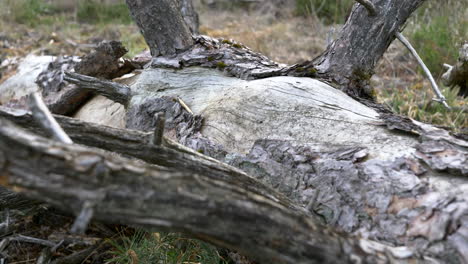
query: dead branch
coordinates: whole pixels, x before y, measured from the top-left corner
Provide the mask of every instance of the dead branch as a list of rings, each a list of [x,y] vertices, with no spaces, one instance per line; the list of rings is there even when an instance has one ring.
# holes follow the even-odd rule
[[[64,80],[77,85],[82,88],[94,91],[100,94],[126,106],[131,98],[131,92],[128,86],[117,83],[79,74],[76,73],[66,72],[64,78]]]
[[[70,144],[73,143],[72,141],[59,125],[50,112],[42,99],[41,95],[37,92],[30,95],[29,105],[35,119],[52,137],[64,143]]]
[[[431,73],[418,54],[411,44],[400,32],[396,32],[395,34],[397,38],[410,52],[415,58],[420,66],[421,66],[426,76],[429,80],[432,88],[437,97],[437,99],[433,99],[438,102],[439,102],[444,105],[447,109],[451,109],[449,105],[447,104],[446,99],[442,93],[440,91],[437,84],[434,79]]]

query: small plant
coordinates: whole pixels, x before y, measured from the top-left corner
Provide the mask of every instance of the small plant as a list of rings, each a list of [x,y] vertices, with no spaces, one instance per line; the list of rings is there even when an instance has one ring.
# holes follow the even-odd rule
[[[221,257],[215,247],[203,242],[193,239],[185,238],[179,234],[171,233],[166,234],[158,233],[149,233],[138,229],[133,236],[129,237],[123,236],[116,240],[108,241],[114,248],[110,253],[115,256],[105,263],[109,264],[150,264],[155,263],[174,264],[192,263],[215,264],[227,264],[228,262]]]

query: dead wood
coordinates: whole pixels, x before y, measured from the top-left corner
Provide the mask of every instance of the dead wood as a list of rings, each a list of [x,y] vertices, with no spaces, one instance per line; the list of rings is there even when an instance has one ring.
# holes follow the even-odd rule
[[[70,115],[75,112],[92,97],[93,92],[87,89],[81,89],[74,85],[69,85],[64,80],[64,73],[73,70],[77,73],[102,79],[111,79],[122,75],[131,71],[140,66],[125,59],[123,63],[119,60],[128,50],[118,41],[103,41],[96,47],[94,51],[82,58],[68,57],[59,57],[48,65],[47,70],[41,73],[37,78],[36,83],[42,88],[42,92],[49,110],[55,114]]]
[[[234,181],[221,178],[213,179],[202,174],[181,172],[159,168],[135,161],[123,158],[98,150],[75,145],[66,145],[44,139],[18,129],[5,121],[0,121],[1,125],[0,132],[1,136],[0,148],[2,152],[15,148],[2,168],[2,172],[7,174],[11,183],[28,190],[27,194],[37,199],[44,199],[63,210],[79,212],[85,201],[93,201],[95,205],[95,218],[102,221],[122,223],[140,226],[166,228],[186,232],[215,244],[232,248],[265,263],[277,262],[290,263],[351,263],[357,259],[364,263],[374,263],[379,258],[387,259],[386,255],[372,256],[367,254],[360,243],[368,244],[362,239],[355,240],[349,239],[329,228],[316,223],[312,216],[285,199],[278,200],[261,195],[264,191],[255,189],[263,185],[250,186],[248,190],[240,185],[241,179]],[[47,194],[43,197],[43,190],[47,190]],[[253,218],[256,224],[252,225]]]
[[[464,243],[461,238],[465,224],[462,216],[468,209],[465,198],[439,191],[419,180],[417,175],[434,174],[426,170],[417,160],[401,158],[393,162],[373,160],[366,162],[361,162],[367,156],[365,148],[345,149],[336,152],[318,153],[303,147],[292,147],[287,143],[264,140],[257,143],[248,155],[234,155],[229,163],[247,170],[254,176],[274,186],[294,200],[301,204],[329,225],[335,225],[351,233],[360,225],[360,232],[375,239],[390,241],[395,245],[410,245],[410,248],[402,248],[394,254],[401,256],[415,256],[411,249],[415,248],[419,251],[437,258],[445,259],[448,254],[458,254],[462,252]],[[109,150],[157,164],[171,171],[175,170],[183,174],[196,174],[214,180],[220,180],[235,184],[248,192],[267,197],[293,210],[300,210],[271,189],[262,185],[235,168],[230,167],[173,143],[165,138],[161,146],[153,145],[151,133],[117,129],[95,125],[70,118],[58,117],[58,121],[76,142]],[[419,131],[423,134],[424,142],[418,147],[420,159],[434,169],[442,172],[447,171],[460,175],[468,175],[466,147],[468,143],[451,137],[448,133],[422,124]],[[1,111],[0,115],[37,132],[41,131],[31,126],[30,114],[15,112]],[[303,182],[293,182],[296,177],[300,179],[309,178],[304,194],[289,188]],[[435,254],[428,245],[436,242],[439,247],[443,247],[445,251]],[[426,221],[418,220],[425,215],[429,207],[439,213],[428,217]],[[348,186],[335,191],[329,181],[335,182],[336,186]],[[46,187],[41,195],[47,196],[51,190]],[[308,190],[315,190],[311,197],[306,200]],[[88,174],[93,174],[97,168],[94,164]],[[74,208],[75,213],[81,212],[82,200],[79,208]],[[359,220],[353,219],[356,214],[360,215]],[[365,219],[361,214],[369,215]],[[415,236],[420,238],[413,242]],[[446,236],[448,240],[440,240]],[[388,176],[381,177],[382,173]]]
[[[459,86],[460,88],[458,95],[466,97],[468,96],[468,44],[464,44],[460,49],[459,53],[459,57],[457,63],[453,66],[445,64],[444,66],[447,68],[447,72],[442,76],[443,84],[450,87]]]
[[[75,73],[67,72],[64,77],[65,81],[78,85],[82,89],[84,90],[96,92],[109,98],[111,98],[115,101],[126,106],[131,97],[131,93],[129,87],[118,83],[100,79]]]

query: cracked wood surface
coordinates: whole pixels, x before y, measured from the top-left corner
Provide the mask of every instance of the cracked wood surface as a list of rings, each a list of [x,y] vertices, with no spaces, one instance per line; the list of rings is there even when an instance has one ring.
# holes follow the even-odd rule
[[[10,152],[0,165],[2,174],[7,176],[12,184],[19,185],[28,190],[27,194],[34,198],[44,200],[65,210],[79,212],[84,202],[91,201],[95,204],[95,218],[102,221],[122,223],[148,227],[156,227],[182,231],[218,245],[230,247],[264,263],[350,263],[357,258],[364,263],[374,263],[379,259],[384,260],[388,258],[382,251],[380,256],[367,254],[359,243],[361,239],[349,239],[345,236],[319,224],[305,211],[292,204],[285,199],[280,203],[262,195],[261,185],[247,189],[242,184],[242,180],[230,181],[221,177],[212,178],[202,174],[160,168],[137,161],[120,157],[100,150],[76,145],[63,144],[42,138],[16,128],[6,121],[0,120],[0,149],[1,153]],[[254,218],[256,225],[251,224]],[[44,197],[44,190],[48,190]]]

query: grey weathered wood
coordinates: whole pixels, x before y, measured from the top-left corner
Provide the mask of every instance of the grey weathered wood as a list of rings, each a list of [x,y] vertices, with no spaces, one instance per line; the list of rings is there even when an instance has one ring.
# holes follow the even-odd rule
[[[194,43],[190,29],[184,21],[179,6],[179,0],[126,0],[132,16],[139,27],[150,49],[153,56],[157,56],[161,55],[165,56],[174,55],[179,51],[189,49]]]
[[[290,168],[286,160],[280,167],[267,158],[263,167],[262,163],[255,164],[249,157],[241,159],[241,164],[251,164],[264,169],[271,167],[277,170],[276,174],[263,171],[261,179],[274,185],[280,184],[279,190],[286,193],[296,200],[317,214],[327,217],[321,210],[325,208],[336,208],[344,218],[330,219],[332,224],[351,232],[355,225],[360,226],[359,233],[374,237],[372,225],[378,227],[377,238],[382,231],[388,240],[401,246],[407,243],[421,252],[427,252],[425,241],[431,241],[445,235],[450,238],[438,245],[448,249],[457,247],[459,255],[463,250],[464,241],[459,239],[466,224],[459,217],[468,210],[466,195],[459,195],[467,186],[466,181],[454,178],[441,177],[435,172],[426,172],[425,178],[431,179],[428,189],[416,186],[422,184],[417,175],[424,173],[417,161],[401,157],[394,161],[382,161],[373,157],[362,163],[357,161],[368,155],[364,150],[363,155],[345,150],[335,152],[311,153],[306,149],[289,147],[279,151],[289,152],[298,160],[302,160],[311,155],[317,155],[323,157],[315,161],[300,162]],[[123,130],[86,123],[69,118],[56,118],[74,140],[80,143],[99,147],[148,161],[182,173],[195,173],[215,180],[220,179],[242,185],[242,189],[252,192],[262,191],[259,195],[273,198],[273,201],[283,201],[281,194],[275,198],[275,191],[258,183],[238,170],[186,149],[165,139],[163,145],[159,146],[149,144],[152,134],[129,130]],[[467,142],[453,138],[445,131],[421,124],[416,124],[421,126],[421,133],[424,133],[425,142],[416,148],[420,151],[421,159],[435,169],[443,171],[447,169],[464,175],[468,174],[466,150],[457,154],[457,148],[468,148]],[[312,164],[319,176],[313,186],[303,189],[301,181],[305,175],[299,170],[295,171],[294,167],[308,166]],[[26,113],[0,111],[0,115],[37,132],[41,132],[31,127],[30,115]],[[445,234],[445,224],[459,221],[463,224],[450,235]],[[439,213],[424,221],[419,220],[429,208],[437,208]],[[300,180],[292,186],[299,184],[298,190],[291,193],[289,185],[295,173]],[[411,248],[395,250],[397,255],[411,255]],[[328,185],[329,179],[341,186],[339,193]],[[365,211],[372,215],[373,210],[378,210],[377,215],[369,218],[361,218]],[[286,170],[292,170],[293,175],[287,176],[281,167],[285,166]],[[441,259],[445,259],[443,253],[432,256]],[[418,243],[411,242],[414,236],[419,237]],[[258,172],[254,167],[248,170],[254,174]],[[299,200],[296,193],[304,192]],[[451,147],[442,142],[453,142]],[[352,162],[346,162],[348,155]],[[465,167],[457,168],[456,163]],[[263,145],[259,145],[254,148],[259,149]],[[412,169],[404,169],[408,165]],[[289,203],[280,202],[285,206]],[[387,176],[381,177],[382,172]],[[421,203],[420,207],[413,206]],[[267,178],[273,176],[277,178]]]
[[[113,98],[113,100],[126,106],[131,96],[131,92],[128,86],[113,82],[92,77],[70,72],[66,72],[64,78],[65,81],[78,85],[80,88],[93,91],[103,95],[107,97]]]
[[[58,124],[56,120],[55,120],[42,99],[42,96],[37,92],[35,92],[30,95],[30,108],[36,121],[54,138],[64,143],[68,143],[69,144],[73,143],[71,139],[68,136]]]
[[[50,203],[65,210],[79,212],[84,198],[96,202],[95,218],[103,221],[129,224],[147,227],[156,227],[187,232],[195,236],[218,245],[227,246],[265,263],[279,262],[284,263],[353,263],[357,258],[364,263],[372,263],[379,259],[384,260],[388,257],[368,254],[361,244],[369,243],[364,239],[351,239],[327,227],[320,225],[309,214],[286,199],[277,200],[261,195],[261,190],[254,191],[259,185],[246,189],[236,181],[230,181],[222,178],[214,179],[201,174],[162,169],[139,162],[123,158],[98,150],[75,145],[65,145],[39,137],[16,128],[4,120],[0,120],[0,151],[15,149],[8,157],[8,163],[1,168],[2,173],[7,172],[10,183],[19,185],[28,190],[28,194],[37,199],[46,200]],[[49,190],[44,197],[42,192],[44,188]],[[253,218],[256,224],[252,225]]]

